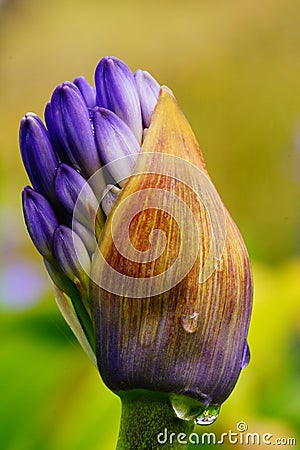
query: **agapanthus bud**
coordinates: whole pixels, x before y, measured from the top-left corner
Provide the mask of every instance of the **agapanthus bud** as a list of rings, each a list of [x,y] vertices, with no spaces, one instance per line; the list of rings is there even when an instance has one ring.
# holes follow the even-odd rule
[[[106,385],[121,397],[123,405],[120,448],[156,448],[153,438],[162,419],[179,430],[184,421],[202,424],[209,424],[217,417],[220,404],[229,396],[241,371],[249,362],[250,355],[247,339],[252,299],[252,279],[249,258],[239,231],[228,213],[210,179],[196,138],[170,90],[160,86],[148,72],[137,70],[134,77],[127,65],[115,57],[105,57],[98,64],[95,75],[96,90],[82,77],[75,78],[74,83],[66,81],[56,88],[45,110],[46,129],[38,117],[29,112],[21,121],[20,142],[24,164],[35,189],[26,187],[23,192],[23,210],[28,231],[39,252],[43,255],[46,268],[56,287],[56,297],[60,310],[85,350],[94,363],[95,338],[98,367]],[[151,423],[145,435],[136,429],[136,418],[141,410],[145,426],[150,411]],[[132,439],[128,442],[128,429]]]
[[[142,115],[144,128],[148,128],[150,124],[151,118],[158,99],[160,90],[160,86],[156,80],[152,76],[149,72],[141,70],[137,70],[134,75],[135,80],[136,82],[137,90],[141,106]]]
[[[73,214],[73,218],[75,219],[87,227],[93,232],[95,228],[95,217],[96,219],[99,204],[91,188],[84,177],[83,177],[72,167],[66,164],[61,164],[57,170],[55,178],[55,187],[58,198],[69,213]]]
[[[61,268],[66,274],[78,287],[87,289],[88,279],[88,275],[90,271],[90,256],[80,237],[73,231],[64,225],[60,225],[55,231],[53,240],[55,256]]]
[[[142,136],[142,121],[140,104],[133,75],[127,65],[116,57],[103,57],[99,63],[95,72],[95,81],[97,96],[97,104],[112,111],[120,117],[128,126],[132,131],[140,143]]]
[[[118,187],[110,184],[108,184],[104,190],[102,196],[101,202],[101,206],[105,214],[108,216],[118,197],[121,191]]]
[[[22,200],[25,222],[31,238],[36,247],[43,257],[51,261],[54,259],[53,242],[53,237],[55,230],[59,224],[52,208],[50,204],[43,195],[40,194],[29,187],[25,187],[22,193]]]
[[[81,77],[76,77],[73,82],[77,86],[81,93],[83,97],[88,108],[94,108],[96,105],[96,91],[94,87],[89,84],[83,76],[79,76]]]
[[[56,154],[57,154],[59,158],[59,162],[71,163],[70,162],[70,160],[67,155],[66,152],[57,135],[53,121],[52,114],[52,106],[50,101],[49,101],[46,106],[44,111],[44,115],[45,121],[51,142]]]
[[[227,398],[234,386],[245,361],[245,343],[250,319],[252,296],[252,282],[249,258],[239,231],[225,208],[208,176],[201,152],[192,130],[169,91],[162,88],[148,131],[135,167],[107,220],[92,264],[90,292],[94,303],[98,365],[105,383],[113,390],[120,393],[134,389],[169,393],[177,414],[182,418],[189,420],[203,414],[207,423],[217,417],[218,406]]]
[[[72,228],[75,233],[80,237],[90,256],[92,256],[95,251],[97,244],[96,238],[94,233],[89,229],[75,219],[73,217],[72,224]]]
[[[79,90],[75,84],[68,82],[64,82],[54,90],[51,100],[52,115],[53,123],[55,127],[56,133],[70,160],[77,167],[81,170],[84,175],[88,177],[92,175],[96,170],[100,168],[100,162],[94,139],[93,133],[90,121],[89,111]]]
[[[54,175],[59,163],[57,157],[49,139],[49,137],[44,125],[38,116],[32,113],[27,113],[21,121],[20,128],[20,145],[23,162],[31,182],[34,188],[51,201],[55,202]]]
[[[93,118],[95,137],[98,150],[102,160],[106,164],[121,158],[120,164],[109,165],[108,167],[111,171],[111,175],[117,180],[124,180],[118,183],[122,186],[126,182],[126,178],[129,177],[136,162],[136,157],[140,150],[139,144],[133,133],[127,125],[114,113],[104,108],[94,108]],[[124,156],[128,156],[128,158],[123,158]]]

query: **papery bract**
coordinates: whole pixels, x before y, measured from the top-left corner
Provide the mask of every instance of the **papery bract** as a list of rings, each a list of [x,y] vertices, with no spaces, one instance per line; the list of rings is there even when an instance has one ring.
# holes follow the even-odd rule
[[[174,98],[167,89],[162,89],[153,117],[133,173],[120,194],[104,228],[99,245],[99,252],[95,254],[92,265],[91,277],[93,281],[90,286],[94,307],[99,370],[106,384],[113,390],[119,392],[135,389],[166,392],[197,400],[205,406],[221,404],[231,392],[240,373],[251,310],[252,292],[252,282],[249,258],[239,231],[225,208],[220,206],[220,224],[211,222],[211,218],[221,201],[209,179],[200,149],[189,125],[179,108]],[[197,249],[196,258],[187,275],[182,279],[176,279],[178,272],[173,272],[170,289],[164,288],[170,281],[166,275],[182,251],[179,271],[184,268],[193,248]],[[214,231],[219,232],[223,247],[212,259],[213,269],[206,279],[201,276],[213,242],[219,238]],[[141,260],[151,247],[157,248],[165,242],[164,251],[152,260]],[[149,281],[146,295],[142,298],[138,291],[141,280]],[[163,156],[170,167],[157,167],[155,154]],[[182,170],[186,171],[187,184],[180,180]],[[116,285],[119,273],[123,278],[123,286]],[[192,213],[196,226],[189,221],[188,211]],[[158,287],[161,283],[159,295],[151,295]],[[198,186],[202,192],[200,197],[196,195]],[[209,203],[204,199],[213,192]],[[149,158],[139,164],[148,152]],[[125,256],[137,254],[136,259]],[[207,204],[211,205],[211,210],[207,210]],[[187,209],[180,209],[183,203]]]

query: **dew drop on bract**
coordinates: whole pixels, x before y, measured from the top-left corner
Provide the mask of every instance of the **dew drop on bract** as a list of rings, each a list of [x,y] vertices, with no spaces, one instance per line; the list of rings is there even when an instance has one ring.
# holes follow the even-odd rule
[[[242,361],[241,362],[241,369],[244,369],[248,364],[250,360],[250,351],[249,346],[246,340],[244,346]]]
[[[209,425],[215,422],[215,421],[218,417],[220,409],[220,405],[211,405],[203,411],[201,415],[197,417],[194,421],[196,425]]]
[[[197,329],[199,325],[199,313],[195,311],[192,313],[181,317],[181,322],[182,326],[186,332],[190,333],[194,333]]]

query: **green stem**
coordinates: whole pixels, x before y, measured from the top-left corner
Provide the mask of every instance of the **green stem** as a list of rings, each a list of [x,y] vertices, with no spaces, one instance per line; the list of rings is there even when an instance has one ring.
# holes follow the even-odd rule
[[[95,339],[93,325],[92,321],[86,309],[78,292],[76,288],[72,290],[70,297],[70,298],[77,316],[86,336],[94,352],[95,352]]]
[[[137,390],[135,391],[128,391],[120,395],[122,403],[122,412],[120,429],[117,450],[143,450],[170,449],[175,450],[184,448],[183,441],[187,440],[189,434],[193,431],[194,421],[186,421],[177,418],[167,395],[143,390]]]

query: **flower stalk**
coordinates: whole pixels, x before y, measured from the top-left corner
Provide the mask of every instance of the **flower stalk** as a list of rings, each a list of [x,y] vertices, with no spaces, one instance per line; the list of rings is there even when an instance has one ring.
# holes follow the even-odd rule
[[[117,450],[155,450],[162,447],[163,449],[170,450],[182,449],[182,441],[193,431],[194,425],[193,420],[188,421],[179,419],[176,415],[173,409],[170,401],[167,395],[160,393],[148,391],[129,391],[128,393],[121,395],[122,407],[122,412],[119,436],[117,446]],[[171,438],[165,439],[165,430],[172,434]]]

